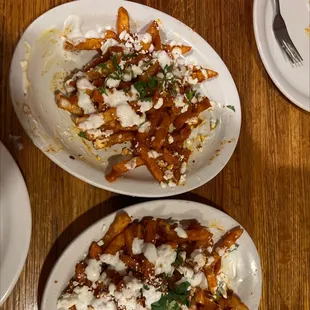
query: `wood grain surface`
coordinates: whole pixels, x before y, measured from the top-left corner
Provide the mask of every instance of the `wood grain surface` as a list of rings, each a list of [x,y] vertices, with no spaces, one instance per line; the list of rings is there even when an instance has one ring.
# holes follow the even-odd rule
[[[208,41],[222,58],[231,72],[239,91],[242,107],[242,125],[240,138],[235,153],[223,171],[207,184],[179,198],[199,201],[223,210],[242,224],[253,238],[261,257],[263,272],[263,292],[260,310],[309,310],[310,222],[310,115],[290,103],[277,89],[268,76],[259,57],[255,42],[252,23],[252,0],[142,0],[137,1],[158,9],[178,19],[192,28]],[[31,141],[22,128],[14,112],[9,95],[8,74],[14,48],[23,32],[32,21],[47,10],[64,2],[60,0],[0,0],[0,25],[1,123],[1,139],[17,161],[26,181],[30,196],[33,222],[32,237],[28,258],[18,283],[3,306],[2,310],[37,309],[49,273],[56,260],[70,241],[87,227],[106,214],[142,200],[113,194],[87,184],[70,175],[47,158]],[[11,137],[20,135],[23,149],[18,152]]]

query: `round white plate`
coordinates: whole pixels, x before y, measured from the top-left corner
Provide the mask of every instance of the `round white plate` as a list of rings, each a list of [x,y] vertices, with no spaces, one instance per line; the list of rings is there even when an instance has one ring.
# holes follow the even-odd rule
[[[214,227],[222,228],[225,232],[230,229],[239,225],[241,225],[229,216],[222,212],[209,206],[203,204],[181,200],[157,200],[134,205],[124,209],[129,215],[135,218],[141,218],[145,216],[149,216],[167,218],[171,217],[178,220],[191,219],[196,218],[203,224],[212,228],[215,238],[218,238],[224,233]],[[113,213],[94,224],[86,230],[73,241],[63,253],[55,265],[49,277],[44,293],[41,306],[41,310],[50,310],[55,309],[58,298],[66,286],[73,274],[75,265],[87,252],[92,241],[98,241],[104,235],[103,226],[106,230],[115,217],[116,213]],[[227,268],[231,265],[230,272],[233,265],[236,269],[236,278],[230,278],[233,290],[237,293],[243,302],[252,310],[258,309],[261,296],[262,277],[260,261],[256,248],[251,238],[245,230],[238,242],[239,246],[238,250],[231,253],[223,265]]]
[[[170,196],[189,191],[202,185],[207,182],[220,172],[226,164],[234,151],[239,135],[241,120],[241,113],[238,93],[233,80],[227,68],[220,58],[204,39],[188,27],[177,20],[163,13],[146,6],[126,1],[111,1],[93,0],[90,6],[88,1],[74,1],[55,8],[44,14],[32,23],[25,32],[17,46],[13,57],[10,73],[10,88],[12,101],[16,112],[24,128],[35,144],[39,148],[52,160],[61,167],[73,175],[91,184],[114,192],[136,196],[151,197]],[[221,122],[210,139],[205,142],[203,153],[196,152],[192,157],[188,169],[186,186],[164,189],[159,186],[144,166],[132,171],[114,183],[110,183],[105,180],[104,172],[121,151],[121,145],[107,150],[95,151],[91,144],[80,138],[73,129],[73,124],[68,113],[57,108],[54,98],[53,91],[56,82],[60,80],[65,74],[64,70],[69,71],[84,63],[95,54],[91,50],[78,53],[64,52],[60,35],[65,19],[71,14],[80,16],[83,20],[82,29],[83,33],[100,26],[115,25],[117,10],[122,5],[128,10],[134,27],[138,28],[145,27],[152,19],[160,19],[163,28],[168,38],[183,42],[192,46],[194,50],[190,56],[195,58],[199,64],[209,67],[219,72],[219,77],[205,83],[210,98],[218,102],[221,106],[214,114]],[[27,74],[30,84],[27,97],[23,95],[23,79]],[[28,60],[28,73],[22,73],[20,61]],[[30,44],[31,49],[26,54],[25,41]],[[222,106],[234,106],[235,112],[230,109]],[[75,160],[68,157],[73,156]]]
[[[310,36],[306,33],[305,28],[310,27],[309,22],[310,6],[307,0],[294,1],[288,0],[281,0],[280,2],[282,15],[285,21],[290,36],[296,47],[304,60],[302,65],[293,67],[285,58],[275,38],[272,26],[275,13],[274,4],[274,0],[255,0],[253,12],[255,38],[260,55],[266,69],[269,75],[275,84],[286,97],[301,108],[309,112],[310,110],[310,47]]]
[[[10,154],[1,141],[0,144],[0,307],[9,295],[17,281],[24,265],[27,255],[29,247],[31,234],[31,211],[28,193],[23,177],[18,167]]]

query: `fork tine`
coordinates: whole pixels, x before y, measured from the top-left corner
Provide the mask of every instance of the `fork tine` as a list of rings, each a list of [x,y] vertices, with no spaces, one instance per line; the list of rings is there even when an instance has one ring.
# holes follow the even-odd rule
[[[302,57],[295,46],[291,39],[289,35],[287,33],[287,36],[285,35],[286,38],[285,38],[287,42],[291,47],[297,58],[298,59],[300,60],[298,61],[303,61],[303,58]]]
[[[284,39],[282,40],[284,49],[286,53],[289,57],[292,63],[292,64],[296,64],[297,63],[297,59],[296,58],[289,47],[286,41]]]
[[[280,44],[280,47],[285,54],[289,61],[293,64],[295,63],[294,59],[288,50],[286,46],[282,37],[278,36],[277,35],[277,39],[279,46]]]

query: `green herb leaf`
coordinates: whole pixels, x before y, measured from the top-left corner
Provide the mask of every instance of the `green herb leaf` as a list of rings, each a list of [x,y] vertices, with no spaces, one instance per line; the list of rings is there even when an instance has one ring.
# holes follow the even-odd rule
[[[187,92],[186,95],[187,98],[190,104],[191,101],[194,97],[196,93],[196,91],[192,90],[191,90]]]
[[[124,59],[128,59],[138,56],[138,54],[134,53],[129,53],[131,54],[127,54],[123,56]]]
[[[170,66],[166,65],[164,68],[164,70],[167,72],[172,72],[173,70],[173,64],[169,65]]]
[[[107,92],[106,88],[105,87],[101,87],[99,88],[100,94],[103,94],[108,95]]]
[[[227,105],[226,108],[228,108],[235,112],[235,107],[231,105]]]
[[[135,83],[134,86],[139,93],[140,97],[140,99],[144,99],[144,98],[146,94],[146,90],[147,86],[145,82],[141,81],[139,81]]]
[[[116,55],[113,55],[112,59],[112,63],[115,68],[117,71],[118,75],[122,75],[123,73],[122,69],[121,68],[117,62],[117,58]]]
[[[143,287],[145,290],[149,290],[150,289],[148,285],[143,285]]]
[[[156,88],[158,84],[158,80],[157,82],[156,78],[152,77],[148,80],[148,86],[151,88]]]
[[[86,136],[85,132],[80,131],[78,135],[79,136],[82,138],[87,139]]]
[[[105,63],[101,63],[97,65],[99,67],[104,69],[108,69],[107,64]]]
[[[172,264],[176,267],[178,267],[182,265],[183,263],[183,259],[181,255],[180,256],[180,251],[177,251],[177,256],[175,262]]]
[[[152,310],[179,310],[181,309],[181,305],[188,305],[188,297],[189,293],[188,288],[190,287],[190,283],[188,282],[184,282],[179,285],[172,291],[168,292],[165,296],[164,294],[159,301],[151,305]]]
[[[146,97],[142,100],[145,101],[152,102],[153,98],[151,97]]]

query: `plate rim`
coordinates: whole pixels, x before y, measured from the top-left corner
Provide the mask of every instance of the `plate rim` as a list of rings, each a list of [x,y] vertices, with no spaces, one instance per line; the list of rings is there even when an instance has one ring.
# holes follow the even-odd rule
[[[264,34],[266,30],[265,25],[265,19],[263,22],[261,19],[264,14],[260,14],[261,10],[264,9],[267,3],[266,0],[254,0],[253,9],[253,25],[256,44],[260,57],[267,72],[269,76],[275,85],[282,94],[294,104],[305,111],[310,113],[310,99],[296,90],[283,76],[280,72],[276,64],[273,60],[269,50],[267,42],[267,38]],[[304,101],[302,102],[296,98],[296,94],[302,97]],[[288,90],[283,85],[283,83],[288,84],[289,87]],[[308,108],[307,105],[307,99],[308,101]]]
[[[75,177],[91,185],[112,192],[135,197],[154,198],[160,198],[169,197],[182,194],[193,190],[200,187],[209,182],[222,171],[229,161],[234,153],[240,137],[242,119],[241,104],[238,89],[230,71],[221,57],[203,37],[181,21],[161,11],[145,5],[129,1],[118,0],[112,5],[125,4],[134,5],[134,6],[146,8],[164,15],[175,23],[180,23],[194,34],[200,42],[207,45],[209,49],[213,52],[222,64],[226,76],[230,81],[229,83],[232,91],[234,92],[236,109],[236,116],[235,129],[236,135],[234,138],[234,143],[231,143],[224,159],[218,165],[218,167],[214,173],[210,173],[208,179],[201,179],[192,185],[178,186],[177,190],[169,190],[162,192],[158,191],[142,193],[138,191],[134,192],[131,190],[126,191],[121,189],[115,188],[112,183],[107,185],[95,181],[90,179],[79,172],[73,170],[74,168],[70,167],[55,154],[51,152],[48,152],[38,146],[33,136],[29,134],[20,114],[18,112],[17,107],[13,99],[13,81],[12,77],[13,73],[13,62],[15,62],[18,57],[17,52],[23,44],[25,35],[29,28],[46,14],[60,7],[78,5],[78,3],[84,1],[77,1],[65,3],[50,9],[39,16],[26,28],[16,45],[11,62],[9,76],[10,97],[16,114],[22,126],[32,141],[40,150],[46,156],[64,170]],[[159,186],[156,182],[153,187]]]
[[[0,296],[0,306],[4,304],[4,303],[10,295],[20,277],[22,271],[25,265],[29,252],[32,234],[32,214],[29,193],[27,188],[26,183],[20,170],[19,167],[11,154],[2,142],[0,140],[0,152],[4,152],[5,155],[12,164],[16,169],[16,174],[17,174],[26,197],[28,198],[23,202],[24,207],[23,208],[26,216],[23,218],[24,228],[22,235],[26,237],[24,242],[25,246],[23,250],[19,256],[20,259],[14,274],[12,278],[11,283],[5,290],[6,290],[3,296]],[[0,266],[0,273],[1,271],[1,264]]]
[[[100,219],[96,221],[76,236],[67,246],[60,254],[55,263],[48,276],[44,289],[40,305],[40,309],[47,310],[45,304],[47,300],[48,296],[48,292],[52,286],[54,282],[52,276],[56,269],[61,263],[67,253],[73,248],[75,243],[84,235],[91,231],[96,226],[102,225],[105,220],[109,217],[113,218],[118,212],[123,211],[127,212],[130,216],[130,211],[139,208],[147,207],[150,211],[150,216],[153,209],[151,209],[153,203],[155,204],[154,209],[158,208],[158,204],[160,207],[160,203],[171,203],[172,201],[176,203],[189,204],[194,204],[202,209],[205,208],[205,211],[202,213],[207,213],[207,210],[211,210],[215,212],[220,216],[228,218],[242,227],[246,236],[248,237],[253,246],[254,252],[253,254],[257,257],[257,273],[259,276],[259,286],[258,293],[259,301],[258,308],[261,301],[262,295],[262,289],[263,279],[262,266],[260,256],[256,246],[252,238],[245,228],[236,220],[232,217],[223,211],[209,205],[199,202],[182,199],[157,199],[159,200],[154,200],[137,203],[121,209],[115,211],[104,216]],[[182,213],[178,213],[179,216],[182,217]],[[82,253],[78,254],[82,256]]]

